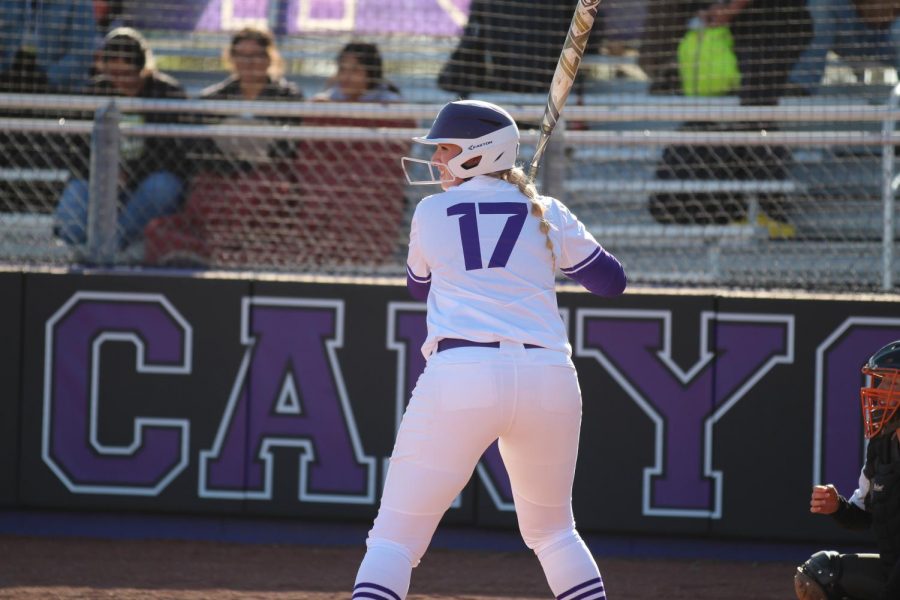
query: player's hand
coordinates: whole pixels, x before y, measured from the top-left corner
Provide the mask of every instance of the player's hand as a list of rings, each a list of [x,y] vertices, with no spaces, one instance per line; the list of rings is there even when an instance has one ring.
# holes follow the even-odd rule
[[[839,507],[839,496],[837,490],[832,484],[827,485],[817,485],[813,487],[810,503],[810,512],[820,514],[831,514],[837,511]]]

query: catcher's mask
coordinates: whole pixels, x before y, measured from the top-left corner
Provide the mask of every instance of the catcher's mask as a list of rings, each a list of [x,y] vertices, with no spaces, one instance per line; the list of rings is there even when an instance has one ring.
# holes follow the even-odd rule
[[[506,110],[492,103],[474,100],[460,100],[448,103],[440,111],[426,136],[412,138],[417,142],[431,145],[452,144],[460,147],[463,151],[443,165],[452,177],[444,177],[444,182],[455,178],[466,179],[479,175],[505,171],[515,166],[519,145],[519,133],[516,123]],[[419,159],[404,157],[401,162],[409,184],[437,184],[442,182],[437,163]],[[425,164],[431,179],[413,177],[408,169],[410,163]]]
[[[862,412],[866,438],[871,439],[879,435],[894,418],[900,403],[900,339],[885,346],[874,354],[862,369],[863,374],[867,376],[867,384],[860,389]],[[896,428],[889,428],[890,432]]]

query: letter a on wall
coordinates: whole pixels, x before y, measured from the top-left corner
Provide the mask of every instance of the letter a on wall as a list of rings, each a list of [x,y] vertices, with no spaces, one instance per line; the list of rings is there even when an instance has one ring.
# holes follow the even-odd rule
[[[241,341],[246,350],[212,448],[200,452],[199,496],[206,498],[249,499],[267,500],[272,499],[276,448],[295,449],[299,457],[299,489],[296,497],[301,501],[358,504],[374,504],[375,476],[375,459],[364,454],[335,351],[343,345],[344,301],[267,297],[250,297],[242,300]]]

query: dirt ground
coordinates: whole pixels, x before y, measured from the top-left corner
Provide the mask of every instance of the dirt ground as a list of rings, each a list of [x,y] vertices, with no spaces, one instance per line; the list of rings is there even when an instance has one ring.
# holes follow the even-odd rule
[[[1,536],[0,541],[0,598],[37,599],[92,599],[96,598],[174,600],[201,599],[334,600],[347,598],[365,547],[323,547],[176,541],[124,541]],[[611,600],[689,599],[694,600],[792,600],[793,564],[687,560],[601,559],[597,559]],[[510,600],[524,598],[552,598],[536,558],[528,552],[498,552],[431,549],[414,573],[409,598],[413,600],[459,599],[478,600]]]

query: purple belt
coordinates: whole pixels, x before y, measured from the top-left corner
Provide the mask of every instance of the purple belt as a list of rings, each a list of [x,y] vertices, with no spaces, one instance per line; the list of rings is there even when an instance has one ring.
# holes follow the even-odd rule
[[[453,338],[443,338],[438,343],[437,352],[463,347],[479,347],[500,348],[500,341],[488,342],[477,342],[463,339]],[[527,344],[523,344],[526,349],[542,348],[540,345]]]

